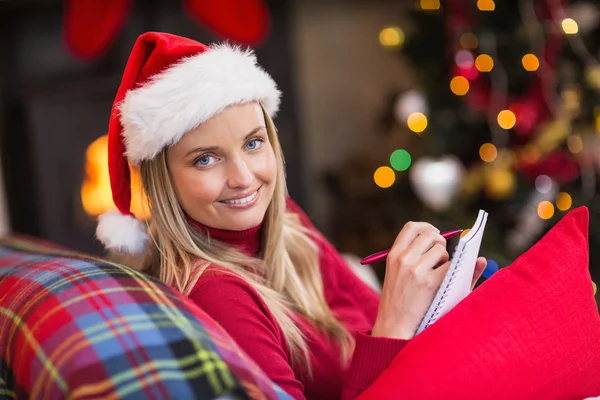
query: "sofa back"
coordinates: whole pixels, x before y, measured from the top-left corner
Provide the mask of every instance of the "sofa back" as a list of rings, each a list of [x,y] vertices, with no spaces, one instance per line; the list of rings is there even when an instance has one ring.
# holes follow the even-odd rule
[[[56,398],[183,399],[290,399],[288,395],[275,385],[237,345],[217,323],[184,296],[158,281],[128,267],[58,248],[50,244],[19,238],[0,241],[0,392],[9,398],[52,399]]]

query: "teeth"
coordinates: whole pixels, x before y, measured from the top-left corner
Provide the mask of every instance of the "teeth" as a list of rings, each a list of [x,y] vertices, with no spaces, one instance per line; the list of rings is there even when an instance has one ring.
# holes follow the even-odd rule
[[[244,198],[232,200],[225,200],[221,201],[222,203],[229,204],[245,204],[251,202],[257,196],[258,192],[259,191],[255,191],[254,193]]]

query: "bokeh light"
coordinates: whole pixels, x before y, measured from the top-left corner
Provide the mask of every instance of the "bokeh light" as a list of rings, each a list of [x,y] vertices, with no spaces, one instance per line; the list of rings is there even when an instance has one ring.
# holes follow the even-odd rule
[[[390,157],[390,164],[395,170],[399,171],[403,171],[407,170],[410,166],[412,161],[411,156],[406,150],[402,149],[398,149],[393,152]]]
[[[571,18],[566,18],[561,22],[561,26],[563,30],[566,34],[577,34],[578,32],[578,25],[576,21]]]
[[[552,218],[554,214],[554,207],[552,203],[548,201],[543,201],[538,204],[537,212],[539,217],[546,220]]]
[[[390,167],[386,166],[382,166],[377,169],[374,174],[374,180],[377,186],[383,188],[387,188],[393,185],[395,181],[395,173]]]
[[[476,35],[474,33],[470,32],[466,32],[461,35],[460,40],[460,44],[463,48],[468,49],[475,49],[478,45],[478,39]]]
[[[477,6],[480,11],[494,11],[495,9],[495,2],[492,0],[478,0],[477,2]]]
[[[428,123],[427,118],[423,113],[419,112],[415,112],[410,114],[407,120],[407,124],[409,128],[415,133],[419,133],[423,132],[426,128]]]
[[[485,54],[481,54],[476,58],[475,63],[476,68],[481,72],[489,72],[493,69],[494,65],[494,62],[490,55]]]
[[[455,60],[456,65],[463,69],[467,69],[472,67],[474,63],[474,59],[473,55],[470,51],[463,49],[464,50],[460,50],[456,53]]]
[[[440,9],[440,1],[438,0],[420,0],[420,6],[421,10],[436,10]]]
[[[456,95],[460,96],[464,95],[468,92],[469,88],[470,87],[469,82],[465,77],[461,76],[457,76],[451,79],[450,85],[451,91]]]
[[[498,114],[497,121],[500,127],[507,130],[513,128],[516,123],[516,117],[514,113],[512,111],[508,110],[503,110]]]
[[[522,64],[525,70],[530,71],[535,71],[539,68],[540,64],[538,58],[533,54],[527,54],[522,57]]]
[[[572,204],[572,198],[569,194],[565,192],[560,192],[556,197],[556,207],[561,211],[566,211],[571,208]]]
[[[535,186],[537,191],[543,194],[547,193],[551,190],[553,186],[553,182],[551,178],[544,174],[540,174],[542,175],[537,176],[535,180]]]
[[[498,271],[499,269],[498,263],[493,260],[489,259],[488,258],[486,267],[482,274],[482,275],[485,279],[489,279],[492,275]]]
[[[485,187],[485,191],[487,196],[492,199],[499,201],[504,200],[514,193],[516,186],[516,178],[512,170],[507,168],[494,168],[487,172]]]
[[[395,26],[391,27],[386,27],[380,31],[379,38],[381,45],[388,47],[396,48],[402,46],[405,40],[405,35],[403,31],[398,27]]]
[[[479,154],[481,159],[486,162],[492,162],[496,159],[498,152],[496,146],[491,143],[485,143],[480,147],[479,151]]]

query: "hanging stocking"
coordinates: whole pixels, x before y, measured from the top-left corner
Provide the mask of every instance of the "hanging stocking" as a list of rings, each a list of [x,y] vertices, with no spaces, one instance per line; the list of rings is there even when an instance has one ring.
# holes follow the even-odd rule
[[[64,19],[64,34],[67,45],[72,53],[79,58],[90,61],[102,55],[110,46],[116,38],[127,19],[131,10],[131,0],[66,0]]]
[[[261,43],[267,35],[270,25],[270,17],[268,9],[263,0],[184,0],[184,6],[188,13],[199,23],[210,29],[217,34],[238,43],[251,46],[255,46]]]

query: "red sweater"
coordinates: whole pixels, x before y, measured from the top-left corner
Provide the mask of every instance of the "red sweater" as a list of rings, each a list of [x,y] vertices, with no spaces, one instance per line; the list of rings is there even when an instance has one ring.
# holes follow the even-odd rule
[[[350,365],[345,369],[340,363],[340,349],[305,319],[299,315],[300,327],[306,336],[311,356],[313,378],[309,379],[290,366],[290,354],[281,328],[258,293],[240,278],[220,272],[218,268],[210,268],[201,277],[189,297],[221,325],[250,357],[258,364],[271,379],[295,399],[328,400],[355,398],[383,371],[407,342],[403,340],[369,336],[377,314],[379,299],[377,294],[357,277],[334,248],[322,235],[318,234],[318,244],[320,251],[320,263],[326,300],[335,315],[355,336],[356,345]],[[260,226],[247,231],[235,232],[208,228],[212,237],[254,254],[258,251],[260,243]],[[299,214],[304,224],[315,230],[304,213],[289,199],[287,208]]]

